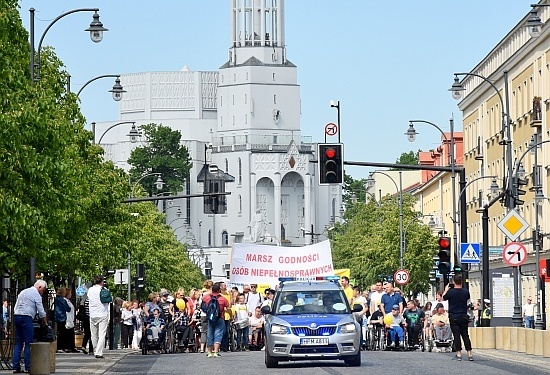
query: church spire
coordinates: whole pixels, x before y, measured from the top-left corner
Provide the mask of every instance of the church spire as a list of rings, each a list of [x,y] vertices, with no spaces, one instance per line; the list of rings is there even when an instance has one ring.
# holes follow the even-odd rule
[[[284,47],[285,43],[284,22],[284,0],[231,0],[231,17],[230,21],[231,35],[231,44],[229,60],[231,65],[240,65],[253,56],[257,58],[264,63],[269,64],[285,64]]]

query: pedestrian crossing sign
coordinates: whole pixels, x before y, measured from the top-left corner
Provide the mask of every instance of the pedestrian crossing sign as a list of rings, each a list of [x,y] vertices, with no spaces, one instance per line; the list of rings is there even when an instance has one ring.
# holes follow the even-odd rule
[[[480,264],[480,243],[461,243],[460,259],[462,264]]]

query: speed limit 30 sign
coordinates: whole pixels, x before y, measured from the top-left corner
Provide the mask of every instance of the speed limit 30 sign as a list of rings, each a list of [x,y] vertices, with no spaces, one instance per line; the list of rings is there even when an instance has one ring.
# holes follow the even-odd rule
[[[404,269],[400,269],[396,271],[394,275],[394,280],[397,284],[404,285],[408,283],[410,279],[410,275],[408,271]]]

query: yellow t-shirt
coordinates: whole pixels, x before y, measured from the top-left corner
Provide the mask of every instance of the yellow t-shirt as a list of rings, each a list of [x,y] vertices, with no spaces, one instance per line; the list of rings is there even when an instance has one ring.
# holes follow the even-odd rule
[[[344,292],[350,304],[353,298],[353,290],[349,285],[348,287],[344,288]]]
[[[224,294],[220,293],[229,303],[230,305],[231,303],[231,298],[229,293]],[[225,312],[224,315],[224,320],[230,320],[231,318],[231,314],[229,312]]]

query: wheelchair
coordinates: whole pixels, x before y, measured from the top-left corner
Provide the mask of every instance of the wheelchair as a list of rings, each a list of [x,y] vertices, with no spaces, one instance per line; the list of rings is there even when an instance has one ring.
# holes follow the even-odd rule
[[[368,327],[366,337],[367,350],[375,351],[378,350],[385,350],[387,345],[385,329],[382,325],[377,325],[369,324]]]
[[[140,345],[141,347],[142,355],[147,355],[151,351],[156,351],[162,353],[168,353],[167,336],[166,329],[163,329],[160,333],[159,331],[158,340],[152,339],[152,329],[144,327],[142,331],[142,337]]]
[[[425,346],[424,338],[423,334],[424,334],[423,324],[417,325],[418,330],[416,335],[415,335],[414,331],[415,330],[411,328],[411,332],[409,332],[409,327],[405,328],[407,342],[406,340],[407,345],[406,346],[408,350],[413,350],[420,349],[424,352],[426,347]],[[413,337],[410,335],[412,335],[416,336],[417,337]]]
[[[391,342],[391,336],[390,331],[394,328],[384,328],[384,334],[386,345],[385,350],[390,350],[403,351],[407,350],[407,341],[408,343],[407,330],[402,325],[398,326],[403,330],[403,339],[401,340],[397,337],[395,342]]]
[[[192,325],[187,326],[175,326],[171,329],[170,334],[170,353],[178,353],[187,351],[191,353],[194,353],[198,351],[197,339],[196,334],[196,328]]]
[[[449,352],[453,351],[453,341],[452,334],[449,340],[442,340],[437,338],[434,327],[432,325],[429,329],[428,337],[424,337],[426,336],[425,330],[423,330],[424,342],[424,346],[427,348],[428,352],[436,351],[445,352]]]
[[[252,327],[250,327],[251,331],[252,340],[249,344],[249,350],[252,351],[259,351],[263,348],[264,344],[264,328],[263,326],[258,328],[252,329]]]

